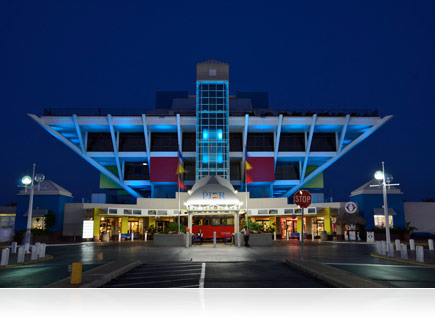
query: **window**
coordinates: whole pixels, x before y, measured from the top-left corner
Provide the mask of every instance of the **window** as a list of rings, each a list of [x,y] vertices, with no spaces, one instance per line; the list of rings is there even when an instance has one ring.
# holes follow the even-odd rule
[[[239,161],[231,161],[230,164],[230,180],[240,180],[241,178],[241,162]]]
[[[109,133],[93,133],[89,132],[87,138],[87,151],[94,152],[113,152],[114,150],[112,142],[111,134]]]
[[[146,150],[144,133],[120,133],[119,138],[119,151],[127,151],[125,152],[132,151],[138,151],[145,152]]]
[[[127,180],[149,180],[149,170],[148,165],[144,164],[144,162],[125,162],[125,166],[124,179]]]
[[[186,172],[182,174],[183,180],[187,180],[192,181],[190,180],[195,180],[196,170],[196,164],[195,160],[189,160],[185,159],[184,162],[184,168],[186,171]]]
[[[182,149],[183,151],[190,152],[196,152],[196,133],[194,132],[185,132],[184,134],[183,132]]]
[[[178,142],[177,133],[151,133],[151,151],[178,151]]]
[[[310,151],[325,152],[335,152],[336,150],[336,138],[335,133],[314,133],[313,136]]]
[[[273,133],[248,133],[247,144],[247,151],[274,151],[274,137]]]
[[[305,137],[304,133],[281,133],[280,138],[279,147],[279,151],[295,151],[304,152],[305,150]]]
[[[380,227],[385,228],[385,216],[383,215],[374,215],[374,221],[375,227]],[[391,229],[393,226],[393,216],[389,215],[389,225]]]
[[[230,145],[230,151],[233,152],[242,152],[243,150],[243,142],[242,133],[230,133],[230,141],[229,139]]]
[[[278,161],[276,165],[275,174],[275,179],[278,180],[300,180],[299,163],[297,162],[282,162]]]
[[[216,75],[216,69],[209,69],[209,76],[211,77],[215,77]]]

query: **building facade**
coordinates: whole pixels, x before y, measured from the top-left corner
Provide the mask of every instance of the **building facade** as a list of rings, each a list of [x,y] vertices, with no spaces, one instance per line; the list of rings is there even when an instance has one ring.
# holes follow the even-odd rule
[[[131,205],[125,207],[114,205],[82,206],[79,217],[90,217],[95,221],[94,236],[102,232],[101,222],[113,216],[113,220],[106,228],[117,229],[122,232],[148,227],[159,222],[171,222],[181,210],[190,213],[185,207],[190,194],[184,192],[178,193],[180,183],[188,189],[207,176],[217,176],[227,181],[241,201],[239,213],[246,213],[257,221],[277,226],[297,232],[298,209],[288,199],[300,188],[312,189],[315,203],[322,203],[323,171],[387,122],[392,116],[380,117],[376,111],[344,111],[324,110],[318,111],[290,109],[278,111],[269,106],[267,92],[238,92],[230,96],[229,85],[229,64],[215,60],[209,60],[197,64],[196,95],[190,95],[186,92],[157,92],[155,108],[151,110],[135,109],[45,109],[43,116],[29,115],[44,129],[100,171],[100,187],[118,195],[128,195],[136,200],[130,200]],[[309,224],[333,232],[330,207],[325,205],[311,210],[313,221]],[[184,172],[177,176],[181,164]],[[209,214],[217,211],[206,209]]]

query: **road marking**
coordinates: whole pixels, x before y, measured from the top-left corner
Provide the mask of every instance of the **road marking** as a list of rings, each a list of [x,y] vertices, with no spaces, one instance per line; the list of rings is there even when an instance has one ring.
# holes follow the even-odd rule
[[[184,269],[166,270],[162,270],[144,271],[137,271],[128,274],[131,275],[140,274],[151,273],[155,274],[156,273],[163,273],[168,272],[173,273],[178,272],[176,273],[181,272],[198,271],[201,269],[199,268],[194,268],[190,269]]]
[[[186,285],[174,287],[168,287],[171,288],[191,288],[195,287],[197,288],[200,286],[196,284],[194,285]]]
[[[418,263],[410,260],[406,260],[384,256],[377,255],[376,253],[371,253],[370,256],[377,258],[393,261],[394,261],[407,264],[417,265],[421,267],[421,266],[429,268],[435,268],[435,265],[431,264]]]
[[[199,272],[196,273],[182,274],[166,275],[168,274],[164,275],[146,276],[142,276],[136,277],[138,276],[130,277],[125,277],[121,279],[140,279],[155,278],[162,277],[179,276],[188,276],[199,275]]]
[[[162,265],[160,266],[154,264],[149,266],[145,264],[140,267],[146,270],[147,269],[151,269],[158,268],[156,269],[168,268],[185,267],[193,267],[197,266],[197,267],[201,266],[200,264],[185,263],[183,264]]]
[[[411,265],[401,265],[383,264],[374,264],[356,263],[330,263],[326,262],[328,263],[323,263],[321,264],[330,265],[336,265],[340,266],[341,265],[346,266],[350,265],[351,266],[379,266],[388,267],[409,268],[421,268],[421,266]]]
[[[199,288],[204,288],[205,274],[206,263],[202,263],[202,267],[201,274],[199,282]]]
[[[115,284],[109,285],[106,287],[114,288],[124,286],[144,285],[149,284],[150,284],[169,283],[181,281],[192,280],[192,278],[184,278],[184,279],[166,280],[161,281],[145,282],[141,282],[122,284]]]

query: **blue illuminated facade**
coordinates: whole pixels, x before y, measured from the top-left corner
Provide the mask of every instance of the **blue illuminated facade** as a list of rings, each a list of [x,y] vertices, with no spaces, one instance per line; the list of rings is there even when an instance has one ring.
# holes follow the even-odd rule
[[[229,117],[229,104],[228,100],[229,96],[228,85],[228,81],[197,81],[197,101],[196,116],[197,120],[196,131],[196,181],[205,176],[212,175],[217,175],[229,180],[229,131],[228,127]]]

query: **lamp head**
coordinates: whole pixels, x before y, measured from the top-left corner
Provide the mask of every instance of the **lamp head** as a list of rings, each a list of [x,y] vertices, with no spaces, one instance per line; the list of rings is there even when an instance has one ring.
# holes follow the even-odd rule
[[[32,178],[29,176],[24,176],[21,180],[22,184],[26,185],[26,186],[32,183]]]
[[[44,174],[36,174],[35,178],[35,182],[36,181],[39,183],[43,182],[45,179],[45,178]]]
[[[382,171],[376,171],[374,175],[375,179],[378,180],[383,180],[384,174]]]

